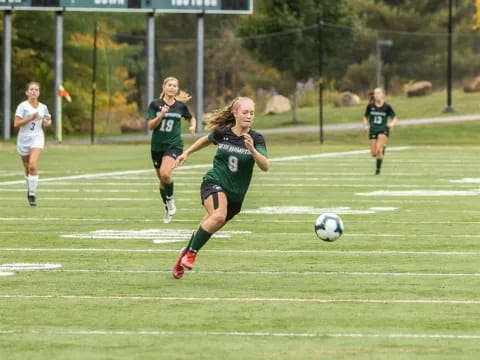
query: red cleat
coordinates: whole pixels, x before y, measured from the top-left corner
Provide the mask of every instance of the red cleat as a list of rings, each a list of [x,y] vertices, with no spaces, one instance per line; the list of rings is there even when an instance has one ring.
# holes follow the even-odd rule
[[[193,252],[189,251],[182,257],[181,261],[181,265],[185,268],[189,270],[192,270],[197,254]]]
[[[181,279],[183,277],[185,270],[181,263],[182,261],[182,257],[184,256],[186,248],[182,248],[173,267],[172,271],[173,277],[177,279]]]

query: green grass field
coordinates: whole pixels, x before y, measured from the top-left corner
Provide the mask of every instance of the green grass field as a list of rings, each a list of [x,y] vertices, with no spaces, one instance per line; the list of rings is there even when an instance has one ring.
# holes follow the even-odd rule
[[[0,273],[10,276],[0,276],[0,359],[426,359],[477,359],[480,351],[480,249],[480,201],[479,149],[471,135],[478,125],[470,124],[464,133],[435,135],[429,127],[399,129],[388,150],[381,177],[373,177],[374,163],[366,151],[366,142],[350,132],[329,135],[326,145],[320,146],[307,137],[296,141],[287,136],[274,138],[268,143],[272,169],[266,173],[256,172],[242,212],[211,240],[200,253],[194,270],[180,280],[173,280],[170,270],[178,252],[203,215],[198,190],[202,176],[212,161],[213,147],[193,155],[185,167],[175,172],[178,213],[171,224],[162,224],[163,213],[147,144],[78,146],[49,145],[41,160],[41,181],[38,191],[38,208],[28,207],[20,163],[12,143],[0,146]],[[316,216],[325,211],[335,211],[344,219],[345,233],[336,243],[321,242],[312,231]],[[428,138],[432,146],[420,145],[419,135]],[[438,145],[443,138],[448,145]]]
[[[438,91],[424,97],[417,97],[409,98],[404,95],[391,96],[387,96],[386,101],[392,105],[400,120],[404,119],[437,117],[457,115],[465,115],[478,114],[480,111],[480,94],[476,93],[465,93],[461,90],[454,90],[452,93],[452,104],[456,113],[443,113],[446,103],[446,91]],[[298,109],[297,117],[298,117],[299,124],[292,123],[292,112],[273,116],[258,114],[256,120],[256,124],[257,128],[265,129],[281,127],[289,127],[311,125],[317,125],[319,121],[319,112],[318,106],[313,107],[303,107]],[[363,98],[361,105],[339,108],[335,107],[332,103],[325,101],[324,110],[324,122],[326,125],[335,124],[361,122],[362,117],[367,103]]]

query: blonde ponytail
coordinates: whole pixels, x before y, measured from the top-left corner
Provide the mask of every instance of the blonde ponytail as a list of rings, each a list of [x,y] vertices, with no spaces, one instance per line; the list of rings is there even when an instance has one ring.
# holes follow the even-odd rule
[[[185,103],[189,101],[192,97],[190,94],[182,90],[175,96],[175,99],[181,102]]]
[[[192,97],[190,94],[182,90],[180,90],[174,98],[179,101],[185,103],[189,101]],[[178,86],[179,82],[178,79],[174,77],[168,77],[164,79],[162,87],[166,85],[167,82],[172,81],[176,81]],[[161,99],[163,99],[164,95],[163,89],[159,97]]]

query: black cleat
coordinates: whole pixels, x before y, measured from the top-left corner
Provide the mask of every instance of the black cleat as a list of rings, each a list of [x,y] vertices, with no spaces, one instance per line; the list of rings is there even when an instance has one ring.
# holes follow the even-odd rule
[[[36,201],[36,197],[33,195],[27,195],[28,201],[30,205],[31,206],[35,206],[37,205]]]
[[[376,175],[380,175],[380,169],[376,169],[375,174]]]

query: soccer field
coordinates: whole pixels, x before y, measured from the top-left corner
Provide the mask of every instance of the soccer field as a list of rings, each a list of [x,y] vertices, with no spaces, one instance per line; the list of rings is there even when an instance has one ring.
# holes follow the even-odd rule
[[[213,237],[201,251],[193,269],[180,280],[172,279],[171,268],[179,251],[204,215],[199,198],[200,179],[211,163],[213,147],[192,155],[186,165],[174,173],[177,214],[169,225],[162,224],[163,214],[156,177],[149,161],[149,145],[50,146],[42,156],[37,208],[29,208],[20,162],[12,144],[1,149],[0,191],[0,359],[418,359],[477,359],[480,352],[480,192],[479,147],[392,147],[387,150],[381,176],[373,176],[375,163],[365,148],[306,145],[269,146],[270,172],[256,171],[241,213]],[[317,216],[325,211],[339,213],[345,226],[344,236],[332,244],[319,240],[312,229]]]

